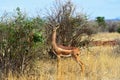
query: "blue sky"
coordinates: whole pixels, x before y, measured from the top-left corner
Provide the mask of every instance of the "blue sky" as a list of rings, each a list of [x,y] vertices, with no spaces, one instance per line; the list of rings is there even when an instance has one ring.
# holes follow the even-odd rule
[[[82,11],[82,12],[87,14],[87,16],[88,14],[90,18],[93,19],[98,16],[103,16],[107,19],[111,19],[119,17],[120,19],[120,9],[119,11],[120,5],[120,0],[73,0],[71,1],[75,4],[73,5],[76,5],[77,10]],[[9,12],[9,13],[14,12],[14,9],[15,11],[16,7],[19,7],[29,15],[32,16],[36,16],[34,15],[40,14],[44,15],[43,11],[44,13],[46,10],[44,9],[49,8],[54,4],[52,3],[56,1],[54,0],[0,0],[0,16],[2,15],[4,11]]]

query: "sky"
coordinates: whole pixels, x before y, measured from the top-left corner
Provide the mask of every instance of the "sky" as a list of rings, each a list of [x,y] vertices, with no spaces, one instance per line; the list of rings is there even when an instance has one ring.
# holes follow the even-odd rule
[[[104,16],[106,20],[107,19],[111,19],[120,18],[120,9],[119,11],[120,5],[120,0],[71,0],[76,7],[78,11],[82,11],[82,13],[84,13],[90,17],[88,18],[94,19],[98,16]],[[10,13],[14,12],[17,7],[20,7],[20,9],[28,14],[28,15],[33,16],[38,15],[36,14],[44,15],[46,11],[46,9],[50,9],[49,8],[54,5],[52,4],[56,1],[54,0],[0,0],[0,15],[1,17],[3,13],[6,12]]]

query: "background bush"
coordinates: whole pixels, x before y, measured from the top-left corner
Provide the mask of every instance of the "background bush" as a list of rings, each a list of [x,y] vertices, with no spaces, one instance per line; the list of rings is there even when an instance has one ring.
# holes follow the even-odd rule
[[[2,72],[6,74],[10,71],[16,72],[23,73],[26,71],[28,71],[34,66],[33,64],[36,60],[39,55],[41,55],[42,51],[42,47],[40,47],[41,46],[44,44],[44,40],[42,36],[42,30],[41,30],[44,24],[44,20],[43,20],[39,17],[32,18],[28,18],[25,14],[26,13],[22,13],[19,7],[17,8],[14,16],[7,17],[6,20],[1,20],[0,25],[0,57],[0,68]],[[39,44],[39,45],[40,46],[36,45]],[[41,52],[39,52],[40,50]]]

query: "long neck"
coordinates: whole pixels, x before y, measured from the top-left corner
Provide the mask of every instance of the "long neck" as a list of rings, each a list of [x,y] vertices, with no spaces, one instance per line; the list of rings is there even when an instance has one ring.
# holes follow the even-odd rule
[[[53,31],[52,38],[52,47],[55,48],[57,47],[56,40],[56,31]]]

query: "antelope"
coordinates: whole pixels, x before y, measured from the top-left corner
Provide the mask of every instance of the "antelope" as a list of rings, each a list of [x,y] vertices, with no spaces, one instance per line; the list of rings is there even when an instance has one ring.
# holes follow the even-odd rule
[[[80,65],[81,69],[81,73],[84,73],[84,65],[82,61],[81,61],[79,57],[80,53],[80,49],[76,47],[72,47],[68,46],[58,45],[56,42],[56,32],[59,27],[59,25],[57,25],[54,29],[53,27],[52,40],[52,50],[53,52],[57,57],[59,63],[61,57],[69,57],[70,56],[75,59],[78,64]]]

